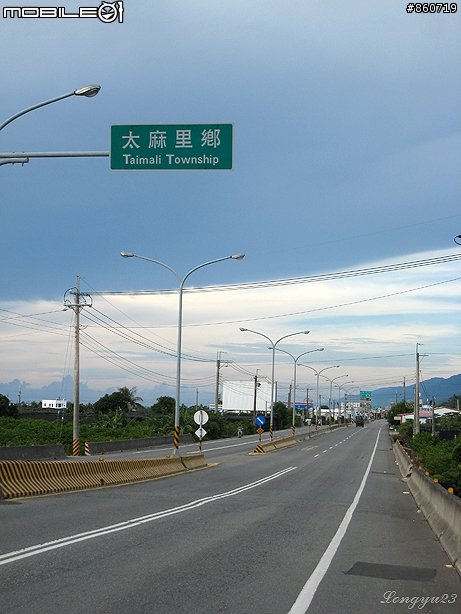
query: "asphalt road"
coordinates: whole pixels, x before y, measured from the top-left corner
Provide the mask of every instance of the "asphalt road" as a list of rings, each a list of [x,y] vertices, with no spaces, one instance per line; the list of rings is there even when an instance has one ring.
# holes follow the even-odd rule
[[[418,611],[452,614],[461,612],[461,581],[415,504],[396,466],[385,422],[378,422],[359,429],[352,427],[336,430],[318,439],[275,453],[250,456],[255,438],[204,444],[204,454],[211,468],[163,479],[119,487],[4,502],[0,504],[0,613],[5,614],[171,614],[176,613],[289,614],[367,614]]]

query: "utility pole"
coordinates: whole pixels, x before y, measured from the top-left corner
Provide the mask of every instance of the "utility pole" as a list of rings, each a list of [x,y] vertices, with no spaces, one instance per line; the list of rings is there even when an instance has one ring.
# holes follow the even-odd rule
[[[405,377],[404,375],[403,384],[403,398],[404,412],[405,414],[406,404],[406,382]]]
[[[79,456],[79,382],[80,378],[79,374],[80,366],[79,354],[80,336],[80,313],[83,308],[87,306],[92,306],[90,295],[80,293],[80,276],[76,277],[76,287],[68,290],[64,296],[64,303],[65,307],[72,309],[75,315],[74,355],[74,393],[73,416],[72,456]],[[69,294],[74,298],[72,303],[72,299],[67,297]],[[86,300],[89,296],[89,301]]]
[[[254,377],[254,389],[253,410],[253,423],[256,423],[257,405],[257,388],[259,387],[258,378],[258,368]]]
[[[215,413],[218,413],[219,395],[219,380],[221,364],[221,356],[222,352],[218,350],[217,354],[216,367],[216,375],[215,396]]]
[[[435,398],[433,395],[431,400],[432,412],[432,435],[434,438],[435,434]]]
[[[79,352],[80,338],[79,334],[80,328],[80,278],[78,275],[76,281],[75,303],[74,314],[75,314],[74,359],[74,395],[73,418],[73,429],[72,452],[72,456],[79,456],[79,378],[79,371],[80,365]]]
[[[415,386],[414,409],[414,414],[413,433],[414,435],[419,434],[420,430],[419,419],[419,376],[420,370],[419,363],[420,357],[418,347],[420,344],[416,343],[416,379]]]

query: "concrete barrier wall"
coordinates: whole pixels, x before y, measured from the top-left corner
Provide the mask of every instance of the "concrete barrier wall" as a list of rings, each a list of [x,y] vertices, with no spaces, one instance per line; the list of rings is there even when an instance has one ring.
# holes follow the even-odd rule
[[[409,475],[410,470],[412,466],[412,462],[410,457],[408,453],[402,446],[399,442],[394,442],[393,446],[394,454],[396,459],[402,476],[405,477]]]
[[[89,450],[91,455],[98,455],[113,452],[118,452],[128,450],[138,450],[162,446],[173,447],[173,436],[165,436],[163,437],[156,437],[136,439],[98,442],[89,442]],[[195,442],[194,441],[191,434],[184,435],[180,435],[180,444],[187,444]]]
[[[267,441],[269,442],[260,443],[258,444],[253,452],[257,454],[271,452],[276,450],[275,446],[272,441]]]
[[[448,491],[420,470],[412,465],[409,455],[405,452],[400,443],[396,442],[394,446],[394,452],[402,475],[406,476],[407,483],[416,503],[423,513],[436,536],[460,575],[461,575],[461,499]]]
[[[329,427],[327,426],[321,427],[317,430],[313,429],[311,432],[298,434],[298,435],[284,437],[270,441],[258,444],[254,451],[255,454],[260,453],[265,453],[294,446],[327,434],[334,428],[342,428],[347,427],[347,424],[341,424]]]
[[[207,465],[203,454],[193,454],[189,455],[180,457],[182,463],[184,467],[188,470],[198,469],[205,468]]]
[[[289,447],[291,447],[297,445],[297,442],[294,436],[290,436],[278,439],[274,439],[273,443],[276,449],[283,449]]]
[[[0,493],[5,498],[10,498],[57,493],[146,480],[177,474],[189,470],[207,467],[203,454],[196,454],[182,457],[174,456],[167,458],[132,460],[74,461],[65,462],[39,461],[0,461]]]
[[[54,444],[52,445],[17,446],[4,446],[0,447],[0,460],[49,460],[62,459],[67,458],[62,444]]]
[[[410,489],[415,500],[427,519],[429,524],[461,576],[461,499],[450,493],[444,488],[417,468],[413,468],[411,478],[409,478]]]

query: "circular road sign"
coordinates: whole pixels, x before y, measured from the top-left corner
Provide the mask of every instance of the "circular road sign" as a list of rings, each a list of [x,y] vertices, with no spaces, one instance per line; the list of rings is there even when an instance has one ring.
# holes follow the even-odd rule
[[[194,421],[201,426],[202,425],[206,424],[208,421],[209,417],[206,411],[202,410],[198,410],[194,415]]]
[[[265,424],[266,420],[264,416],[259,415],[258,417],[257,415],[255,422],[258,426],[262,426]]]

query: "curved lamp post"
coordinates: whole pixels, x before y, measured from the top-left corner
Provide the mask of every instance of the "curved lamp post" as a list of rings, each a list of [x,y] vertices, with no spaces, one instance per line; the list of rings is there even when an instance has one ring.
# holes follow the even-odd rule
[[[312,367],[305,365],[301,364],[301,366],[303,366],[312,370],[316,373],[316,380],[317,388],[316,392],[317,400],[316,405],[317,403],[317,418],[316,427],[318,426],[318,422],[319,414],[321,418],[321,409],[319,405],[319,377],[322,372],[328,369],[333,368],[339,368],[340,366],[341,365],[337,365],[326,367],[318,371]]]
[[[346,391],[345,386],[349,386],[354,383],[355,383],[354,380],[350,380],[340,385],[339,384],[335,384],[338,388],[338,407],[340,403],[341,390],[344,389],[345,395],[345,413],[346,415],[347,405],[347,395],[350,391],[354,389],[356,387],[350,388]]]
[[[302,334],[307,334],[311,331],[300,331],[286,335],[274,342],[267,336],[260,332],[241,327],[239,328],[240,332],[250,332],[261,336],[268,340],[271,345],[269,349],[272,349],[272,365],[271,388],[271,400],[270,423],[270,438],[272,441],[273,435],[273,421],[274,391],[275,363],[275,350],[278,343],[284,339],[295,335]]]
[[[180,388],[181,366],[182,325],[182,302],[184,283],[190,275],[199,269],[209,265],[230,259],[236,260],[240,260],[244,258],[244,254],[237,254],[213,260],[199,265],[190,270],[182,279],[174,269],[160,261],[132,253],[121,251],[120,255],[125,258],[135,257],[144,260],[157,264],[171,271],[175,276],[179,284],[178,315],[177,350],[176,388],[175,403],[174,443],[174,455],[178,455],[179,442],[180,420]]]
[[[96,84],[92,84],[75,90],[66,94],[61,95],[40,103],[36,104],[21,111],[15,114],[0,124],[0,131],[17,118],[34,110],[72,96],[81,96],[89,98],[96,96],[102,87]],[[70,157],[75,156],[79,157],[90,156],[96,156],[109,155],[105,152],[75,152],[45,153],[40,153],[32,154],[1,154],[0,165],[20,163],[23,164],[28,162],[30,157]]]
[[[6,120],[0,125],[0,131],[10,123],[19,117],[29,112],[47,105],[72,96],[83,96],[88,98],[96,96],[101,89],[100,85],[93,84],[77,89],[73,91],[37,104],[27,108],[17,113]]]
[[[296,357],[289,352],[280,348],[277,348],[279,352],[284,353],[288,355],[292,358],[294,362],[293,389],[293,403],[292,426],[292,434],[295,435],[295,427],[296,405],[296,385],[297,363],[300,358],[306,354],[318,351],[324,351],[324,348],[319,348],[312,350],[307,351],[303,353]],[[308,400],[307,399],[306,406],[307,407]]]
[[[324,375],[322,376],[330,382],[330,387],[329,406],[329,413],[331,416],[331,409],[332,395],[332,391],[333,383],[338,379],[345,377],[349,377],[349,375],[347,373],[346,375],[342,375],[338,376],[335,378],[331,379]]]

